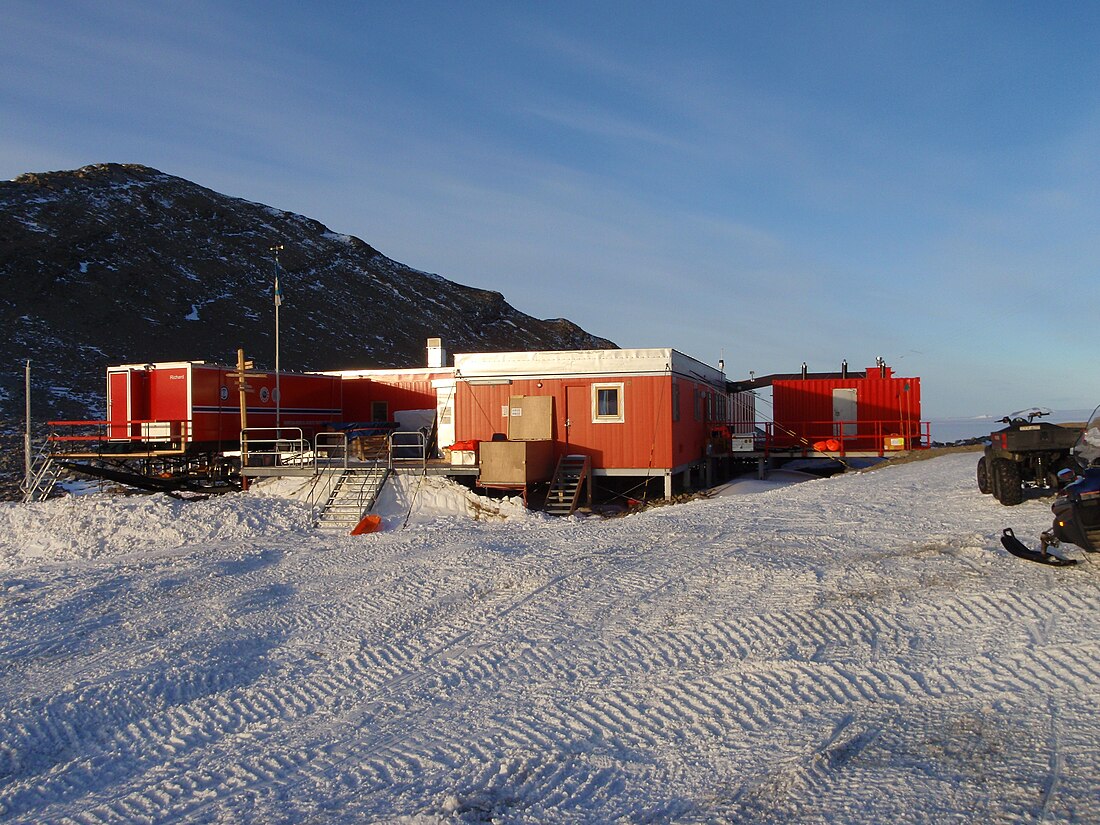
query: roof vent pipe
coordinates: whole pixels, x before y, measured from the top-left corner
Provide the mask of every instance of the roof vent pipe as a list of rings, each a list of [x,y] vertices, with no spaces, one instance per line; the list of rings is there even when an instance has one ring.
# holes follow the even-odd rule
[[[885,360],[880,356],[878,359],[880,374],[880,378],[885,378],[887,369]]]
[[[804,361],[801,366],[801,376],[804,381],[807,377],[807,372],[808,370],[807,363]]]
[[[842,361],[841,370],[841,378],[848,378],[848,363],[846,359]]]

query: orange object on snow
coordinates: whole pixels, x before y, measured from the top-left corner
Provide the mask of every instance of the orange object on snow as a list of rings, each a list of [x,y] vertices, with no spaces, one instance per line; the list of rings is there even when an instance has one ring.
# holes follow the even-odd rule
[[[362,519],[351,532],[350,535],[358,535],[382,531],[382,521],[379,515],[369,514]]]

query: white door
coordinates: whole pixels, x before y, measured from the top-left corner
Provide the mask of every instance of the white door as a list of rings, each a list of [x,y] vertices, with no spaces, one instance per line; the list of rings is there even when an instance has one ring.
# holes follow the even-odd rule
[[[858,390],[854,388],[849,389],[839,388],[832,391],[832,399],[834,428],[834,436],[855,436],[857,432],[858,404]]]
[[[437,435],[437,444],[441,447],[447,447],[455,442],[454,402],[456,386],[456,381],[452,379],[439,379],[431,382],[437,393],[437,415],[436,419]]]

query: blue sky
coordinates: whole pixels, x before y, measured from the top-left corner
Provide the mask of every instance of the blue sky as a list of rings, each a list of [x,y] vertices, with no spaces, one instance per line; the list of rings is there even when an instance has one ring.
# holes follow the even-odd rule
[[[879,355],[903,374],[921,376],[926,417],[1003,413],[1029,405],[1086,409],[1100,402],[1100,373],[1095,360],[1100,152],[1100,4],[808,2],[644,2],[84,3],[0,2],[0,177],[107,162],[143,163],[223,192],[315,217],[335,230],[361,237],[392,258],[459,282],[501,291],[514,306],[537,317],[566,317],[627,347],[672,346],[711,364],[724,357],[730,378],[764,373],[871,365]]]

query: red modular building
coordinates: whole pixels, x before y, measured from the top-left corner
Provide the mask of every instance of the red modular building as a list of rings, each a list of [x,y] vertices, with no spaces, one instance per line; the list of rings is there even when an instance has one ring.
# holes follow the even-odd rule
[[[509,417],[521,408],[511,400],[518,397],[551,396],[550,438],[555,459],[567,454],[590,456],[594,476],[663,477],[666,496],[671,494],[673,477],[706,464],[712,423],[728,421],[728,400],[724,373],[672,349],[603,350],[456,354],[453,399],[456,442],[499,440],[509,432]]]
[[[428,366],[409,369],[350,370],[280,376],[278,412],[281,428],[299,428],[306,439],[337,424],[410,420],[416,430],[435,419],[437,447],[508,440],[518,449],[490,448],[495,459],[545,467],[566,455],[588,456],[592,475],[663,479],[665,496],[672,495],[674,478],[713,469],[712,458],[733,452],[747,458],[802,452],[875,453],[929,446],[921,414],[920,379],[898,377],[883,363],[860,374],[803,372],[728,383],[723,372],[670,348],[458,354],[450,368],[436,338],[428,346]],[[143,442],[151,453],[210,453],[238,448],[240,434],[239,392],[234,368],[186,361],[113,366],[107,369],[107,435],[113,441]],[[274,372],[252,372],[247,381],[248,428],[276,427],[276,382]],[[753,422],[755,391],[771,386],[774,421],[767,424],[763,445]],[[462,462],[477,449],[461,447]]]
[[[415,410],[436,410],[437,443],[445,448],[454,442],[454,428],[452,403],[454,383],[454,369],[444,366],[447,356],[439,338],[434,338],[427,341],[427,366],[418,368],[343,370],[321,373],[340,380],[344,402],[345,421],[394,421],[400,412]]]
[[[110,439],[183,442],[193,451],[231,449],[239,440],[241,426],[240,396],[234,368],[192,361],[112,366],[107,369],[107,432]],[[277,411],[282,429],[299,428],[306,439],[335,423],[391,421],[398,412],[415,409],[435,409],[438,399],[432,380],[440,376],[449,378],[452,370],[384,370],[326,374],[282,373],[279,378],[280,401],[277,406],[275,373],[254,371],[247,380],[247,421],[249,428],[275,428]]]
[[[408,370],[359,370],[327,372],[322,374],[337,379],[341,386],[346,421],[392,421],[399,411],[437,409],[437,384],[449,382],[453,371],[434,369],[412,369]]]
[[[921,418],[920,379],[915,377],[894,377],[891,367],[881,364],[861,374],[799,377],[793,376],[772,380],[774,423],[768,439],[770,447],[776,449],[797,449],[826,442],[829,452],[882,452],[927,446]]]
[[[239,442],[241,424],[239,391],[234,368],[208,364],[198,361],[111,366],[107,370],[107,432],[110,439],[182,442],[194,450],[230,449]],[[281,427],[300,428],[308,438],[333,422],[345,420],[341,381],[328,376],[284,373],[280,376],[278,410]],[[256,372],[248,377],[247,414],[249,427],[273,428],[276,424],[276,382],[274,373]]]

